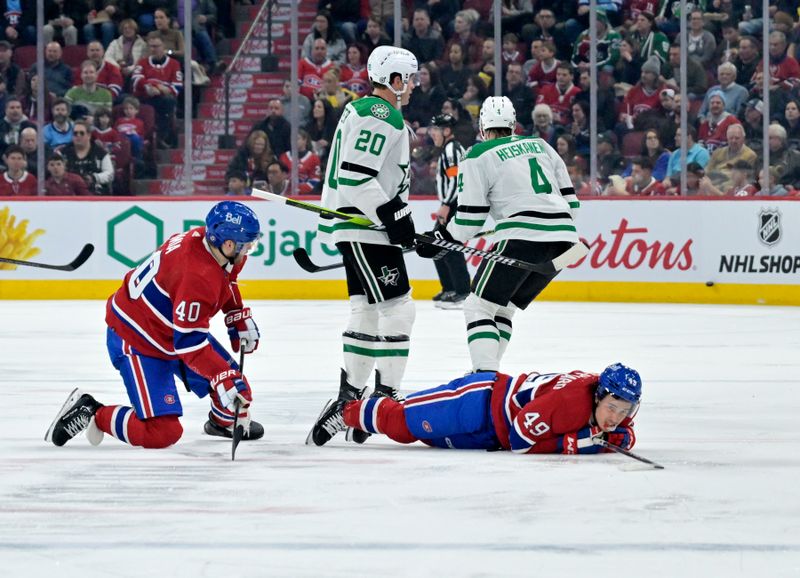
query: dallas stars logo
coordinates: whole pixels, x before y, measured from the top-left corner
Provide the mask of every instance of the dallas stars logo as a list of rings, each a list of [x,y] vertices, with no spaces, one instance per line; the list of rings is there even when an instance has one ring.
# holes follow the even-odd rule
[[[387,266],[383,266],[381,270],[382,275],[377,278],[386,286],[391,285],[396,287],[399,276],[399,272],[398,268],[390,269]]]
[[[385,119],[389,117],[390,111],[387,105],[380,103],[376,103],[378,104],[373,105],[370,110],[372,114],[376,117],[380,119]]]

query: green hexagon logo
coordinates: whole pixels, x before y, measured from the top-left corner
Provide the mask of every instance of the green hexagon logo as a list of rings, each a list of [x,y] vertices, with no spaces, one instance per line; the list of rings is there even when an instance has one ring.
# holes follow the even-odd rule
[[[138,266],[155,250],[164,242],[164,224],[162,220],[149,213],[138,206],[133,206],[111,219],[107,222],[107,252],[109,256],[127,266],[132,268]],[[123,246],[119,248],[118,243],[124,238],[134,238],[140,241],[147,238],[144,231],[153,227],[155,231],[155,238],[152,248],[147,248],[145,253],[139,257],[131,257],[121,251],[130,249]],[[120,226],[124,227],[125,231],[117,231]]]

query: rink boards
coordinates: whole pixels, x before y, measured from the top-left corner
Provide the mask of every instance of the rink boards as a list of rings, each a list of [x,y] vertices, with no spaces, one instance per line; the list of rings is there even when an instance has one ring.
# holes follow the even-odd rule
[[[584,201],[578,215],[578,231],[592,249],[586,258],[561,274],[540,298],[551,300],[590,301],[726,303],[800,305],[800,199],[662,200],[624,200],[599,199]],[[0,256],[59,264],[70,262],[87,241],[96,245],[95,255],[77,271],[66,273],[0,264],[0,299],[104,299],[118,287],[125,272],[139,263],[172,234],[200,225],[216,198],[167,199],[142,197],[114,199],[89,199],[5,200],[0,203]],[[298,209],[256,200],[247,200],[260,217],[264,234],[260,248],[250,259],[241,278],[242,293],[250,299],[341,299],[346,295],[342,269],[312,275],[298,268],[291,255],[295,248],[304,247],[317,264],[331,264],[339,258],[335,248],[321,243],[316,235],[316,216]],[[427,299],[440,289],[432,263],[411,254],[407,261],[416,299]],[[412,201],[418,231],[430,229],[438,203],[434,200]],[[477,269],[478,259],[468,261],[472,273]],[[483,239],[477,245],[486,249],[492,241]]]

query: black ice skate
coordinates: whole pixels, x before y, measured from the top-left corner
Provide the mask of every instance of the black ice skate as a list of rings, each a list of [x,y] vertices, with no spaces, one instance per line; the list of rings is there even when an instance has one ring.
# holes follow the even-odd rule
[[[231,439],[233,430],[232,426],[225,427],[218,424],[214,421],[209,412],[209,418],[204,426],[204,432],[208,435]],[[258,422],[251,420],[249,428],[244,430],[242,441],[250,441],[257,440],[263,437],[264,433],[264,427]]]
[[[351,385],[347,380],[347,376],[346,371],[342,368],[340,376],[340,388],[337,400],[330,400],[323,409],[313,427],[306,440],[307,445],[313,442],[316,446],[321,446],[328,442],[337,432],[347,429],[343,420],[343,414],[344,404],[349,401],[353,401],[361,399],[363,391]]]
[[[398,402],[403,402],[404,400],[397,389],[380,384],[380,373],[376,369],[375,389],[369,397],[374,398],[386,397]],[[352,441],[359,444],[363,444],[371,434],[354,428],[348,428],[346,438],[348,441]]]
[[[59,447],[64,445],[71,439],[88,428],[97,410],[103,406],[90,395],[83,392],[76,387],[70,394],[48,429],[44,441],[49,441]]]

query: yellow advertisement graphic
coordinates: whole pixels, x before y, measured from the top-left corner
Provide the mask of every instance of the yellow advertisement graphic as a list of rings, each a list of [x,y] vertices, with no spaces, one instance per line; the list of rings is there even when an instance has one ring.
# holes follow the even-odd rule
[[[0,210],[0,257],[21,260],[28,260],[40,253],[40,249],[33,246],[34,241],[41,235],[46,232],[42,229],[37,229],[29,233],[27,230],[29,222],[26,218],[15,225],[16,218],[7,206]],[[17,265],[5,263],[0,263],[0,270],[16,270]]]

